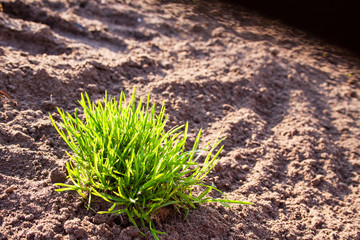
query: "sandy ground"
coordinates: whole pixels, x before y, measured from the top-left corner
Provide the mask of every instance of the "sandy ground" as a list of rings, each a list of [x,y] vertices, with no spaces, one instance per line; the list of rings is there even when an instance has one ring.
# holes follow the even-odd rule
[[[138,96],[145,96],[151,90],[153,103],[160,105],[164,100],[170,117],[169,127],[189,122],[192,141],[199,128],[203,129],[203,142],[212,141],[220,130],[227,139],[217,167],[206,180],[212,181],[231,198],[254,202],[253,206],[235,205],[231,210],[216,204],[203,205],[191,212],[185,221],[184,214],[169,209],[156,220],[156,229],[169,233],[163,239],[360,239],[360,104],[360,60],[346,51],[316,39],[303,32],[287,27],[276,21],[265,19],[249,11],[209,1],[188,3],[135,0],[127,1],[23,0],[1,1],[0,24],[0,114],[0,239],[152,239],[148,229],[144,229],[148,236],[144,238],[125,216],[97,215],[103,204],[95,202],[89,212],[84,206],[84,202],[74,193],[56,193],[53,183],[66,181],[64,165],[68,158],[65,152],[68,148],[58,136],[48,117],[49,111],[57,120],[56,107],[73,113],[81,92],[87,91],[93,100],[102,98],[105,91],[114,96],[123,91],[129,94],[135,85]]]

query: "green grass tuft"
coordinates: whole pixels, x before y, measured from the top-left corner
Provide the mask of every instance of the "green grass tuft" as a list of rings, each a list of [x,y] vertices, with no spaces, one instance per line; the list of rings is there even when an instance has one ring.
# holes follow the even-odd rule
[[[168,131],[164,130],[168,118],[163,104],[159,114],[155,114],[155,106],[150,106],[150,93],[147,99],[146,106],[143,106],[142,99],[135,105],[135,88],[130,101],[126,101],[125,95],[122,91],[119,101],[106,95],[101,103],[96,104],[91,102],[87,94],[82,94],[79,102],[83,109],[85,121],[81,121],[75,111],[74,117],[58,108],[62,121],[59,128],[50,114],[50,119],[58,132],[73,152],[67,154],[73,159],[66,164],[67,171],[72,184],[57,183],[58,192],[72,190],[77,191],[80,196],[88,199],[88,207],[90,207],[91,196],[97,196],[111,203],[112,207],[106,211],[98,212],[118,214],[126,213],[130,221],[137,227],[136,219],[140,220],[142,227],[148,226],[154,238],[158,239],[157,234],[167,234],[156,230],[152,219],[159,209],[171,205],[177,208],[184,209],[186,216],[190,208],[196,208],[196,205],[209,202],[219,202],[228,207],[227,203],[250,204],[246,202],[227,199],[224,194],[213,186],[206,185],[202,179],[212,170],[218,160],[218,156],[223,148],[220,144],[222,140],[216,140],[213,146],[207,145],[205,149],[198,150],[201,133],[201,129],[190,152],[185,150],[188,128],[188,122],[183,126],[178,126]],[[221,199],[212,198],[207,195],[212,189],[221,193],[225,198]],[[198,163],[198,158],[205,153],[203,164]],[[199,193],[193,191],[196,185],[203,190]]]

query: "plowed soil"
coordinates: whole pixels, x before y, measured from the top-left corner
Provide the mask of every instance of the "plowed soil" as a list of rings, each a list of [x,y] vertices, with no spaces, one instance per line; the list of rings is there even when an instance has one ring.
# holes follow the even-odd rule
[[[0,239],[152,239],[149,229],[141,229],[148,235],[143,237],[125,216],[98,215],[97,210],[104,210],[101,202],[93,204],[91,211],[85,208],[86,202],[74,193],[57,193],[54,183],[66,181],[65,162],[69,160],[66,154],[67,147],[58,136],[49,118],[49,112],[58,120],[57,107],[73,113],[82,92],[88,92],[92,100],[101,99],[105,92],[116,97],[123,90],[128,96],[135,85],[137,97],[152,94],[151,102],[158,105],[165,101],[170,127],[189,122],[192,141],[199,130],[203,128],[203,144],[214,140],[221,129],[221,136],[227,137],[218,165],[207,179],[227,194],[229,198],[254,202],[253,206],[235,204],[231,210],[217,204],[201,205],[184,220],[184,214],[169,208],[156,218],[156,229],[169,233],[160,239],[360,239],[360,87],[360,63],[358,58],[347,51],[315,38],[304,32],[288,27],[280,22],[264,18],[248,10],[211,1],[194,1],[190,3],[173,1],[137,0],[103,1],[47,0],[0,0],[0,231]]]

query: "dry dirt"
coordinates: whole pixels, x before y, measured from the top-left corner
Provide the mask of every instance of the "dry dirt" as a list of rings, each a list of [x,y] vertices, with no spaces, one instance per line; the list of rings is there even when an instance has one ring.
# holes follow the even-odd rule
[[[87,91],[93,100],[102,98],[105,91],[116,97],[122,91],[129,94],[135,85],[138,96],[145,96],[151,90],[153,102],[160,105],[164,100],[170,117],[169,127],[189,122],[193,138],[201,127],[204,131],[204,142],[213,140],[222,128],[222,136],[228,136],[218,165],[207,180],[212,181],[232,199],[251,201],[254,205],[234,206],[228,209],[216,204],[203,205],[191,212],[185,221],[183,214],[172,210],[157,219],[156,228],[169,234],[161,239],[360,239],[360,107],[359,58],[346,51],[284,25],[280,22],[263,18],[247,10],[209,1],[188,3],[150,0],[113,1],[41,0],[1,0],[0,25],[0,132],[0,239],[152,239],[147,228],[144,238],[125,216],[99,215],[95,213],[103,205],[95,203],[89,212],[76,194],[56,192],[53,183],[65,181],[64,163],[68,160],[66,153],[67,147],[58,136],[48,117],[49,112],[57,118],[56,107],[73,113],[81,92]]]

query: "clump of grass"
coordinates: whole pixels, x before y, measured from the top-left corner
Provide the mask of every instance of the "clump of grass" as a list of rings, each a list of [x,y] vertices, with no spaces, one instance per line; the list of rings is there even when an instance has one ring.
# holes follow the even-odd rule
[[[155,229],[152,219],[159,209],[171,205],[179,209],[184,209],[186,217],[190,208],[196,208],[196,205],[209,202],[219,202],[228,207],[227,203],[250,204],[246,202],[227,199],[222,192],[211,185],[206,185],[203,180],[216,164],[223,146],[219,147],[222,140],[216,140],[212,147],[208,144],[204,150],[198,150],[201,134],[201,129],[198,134],[191,151],[185,151],[185,146],[188,130],[188,123],[183,126],[178,126],[166,132],[165,127],[168,118],[163,104],[159,114],[155,114],[155,105],[150,106],[150,93],[144,106],[141,98],[137,106],[135,102],[135,88],[129,101],[126,101],[125,95],[122,91],[118,101],[105,95],[102,103],[95,104],[91,102],[87,94],[81,96],[80,104],[83,109],[85,121],[81,121],[76,111],[73,116],[59,109],[58,110],[63,122],[58,126],[50,115],[51,120],[56,129],[73,153],[68,153],[72,160],[66,163],[67,172],[72,184],[57,183],[58,192],[72,190],[77,191],[80,196],[88,199],[88,208],[90,205],[92,196],[97,196],[113,204],[111,208],[99,213],[112,213],[117,214],[126,213],[130,221],[137,227],[136,218],[140,220],[142,227],[148,226],[154,238],[158,239],[157,234],[166,234]],[[212,189],[221,193],[225,198],[219,199],[210,197],[207,195]],[[200,155],[205,154],[203,164],[198,162]],[[202,189],[199,193],[194,191],[195,187]]]

